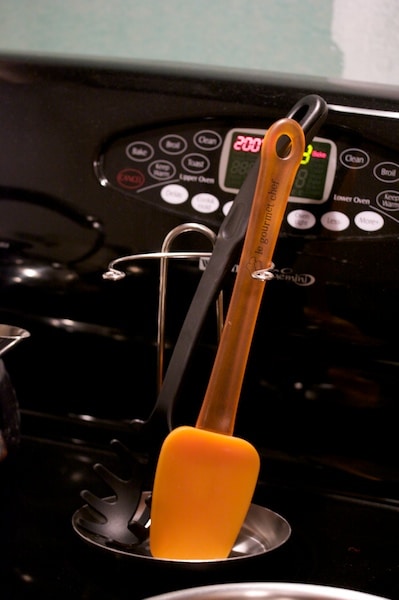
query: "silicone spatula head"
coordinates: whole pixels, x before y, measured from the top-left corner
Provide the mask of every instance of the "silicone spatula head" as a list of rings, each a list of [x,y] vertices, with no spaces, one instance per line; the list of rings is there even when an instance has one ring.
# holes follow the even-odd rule
[[[183,425],[173,430],[166,438],[158,461],[151,508],[150,546],[152,555],[161,558],[184,560],[208,560],[225,558],[229,555],[246,516],[257,480],[259,471],[259,457],[255,448],[243,439]]]
[[[210,560],[227,558],[242,525],[250,505],[257,480],[260,461],[256,449],[246,441],[233,436],[235,417],[251,342],[266,280],[258,275],[269,268],[288,199],[297,170],[303,155],[305,142],[303,132],[297,122],[290,119],[282,119],[271,126],[265,136],[262,146],[259,173],[246,235],[235,282],[214,364],[203,403],[195,427],[178,427],[167,436],[161,448],[154,480],[151,510],[150,547],[153,557],[182,560]]]

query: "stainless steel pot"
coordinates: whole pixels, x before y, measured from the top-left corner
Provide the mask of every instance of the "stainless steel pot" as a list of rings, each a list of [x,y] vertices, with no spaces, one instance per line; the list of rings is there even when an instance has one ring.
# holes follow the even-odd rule
[[[248,583],[234,583],[197,587],[168,593],[145,599],[148,600],[244,600],[248,599],[265,600],[389,600],[369,594],[347,589],[316,585],[312,585],[293,583],[275,583],[252,582]]]

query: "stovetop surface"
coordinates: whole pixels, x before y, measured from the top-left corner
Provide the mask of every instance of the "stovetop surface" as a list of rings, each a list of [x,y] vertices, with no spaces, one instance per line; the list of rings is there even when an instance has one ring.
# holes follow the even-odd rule
[[[287,581],[322,584],[359,590],[392,599],[399,598],[399,509],[398,482],[385,483],[338,474],[334,481],[332,468],[297,460],[292,462],[272,454],[264,458],[261,476],[254,501],[277,512],[286,518],[292,527],[292,535],[286,544],[274,551],[221,568],[185,567],[157,564],[106,552],[83,541],[73,530],[71,520],[74,513],[83,503],[79,493],[86,488],[100,495],[104,492],[104,483],[93,470],[93,465],[98,461],[112,469],[119,468],[112,450],[75,443],[63,443],[31,437],[22,437],[20,446],[14,456],[0,465],[1,490],[0,534],[3,549],[0,571],[0,597],[10,599],[27,600],[31,598],[70,600],[80,598],[90,600],[120,600],[146,597],[171,590],[216,583],[247,581]],[[323,484],[328,479],[329,488]]]

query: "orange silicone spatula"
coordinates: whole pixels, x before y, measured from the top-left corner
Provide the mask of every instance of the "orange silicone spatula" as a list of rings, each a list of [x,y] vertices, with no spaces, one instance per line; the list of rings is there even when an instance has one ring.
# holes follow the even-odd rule
[[[302,128],[295,120],[281,119],[272,125],[267,132],[262,145],[260,167],[253,202],[235,283],[206,393],[195,427],[187,426],[176,427],[164,440],[157,463],[151,505],[150,550],[154,557],[174,560],[201,560],[224,559],[229,555],[249,509],[259,471],[259,457],[255,448],[245,440],[233,436],[236,414],[249,352],[266,279],[255,275],[266,271],[270,267],[287,202],[299,164],[303,156],[305,142]]]

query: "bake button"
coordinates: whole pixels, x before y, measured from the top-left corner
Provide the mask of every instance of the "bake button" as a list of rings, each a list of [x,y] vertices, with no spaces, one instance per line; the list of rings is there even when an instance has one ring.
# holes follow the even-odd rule
[[[128,158],[135,161],[142,162],[149,160],[154,154],[154,150],[152,146],[146,142],[140,141],[136,141],[129,144],[126,148],[126,154]]]
[[[376,212],[370,211],[364,211],[357,214],[354,218],[355,225],[362,230],[371,232],[376,231],[382,228],[384,224],[384,220],[382,216]]]
[[[204,130],[197,132],[194,136],[193,140],[195,145],[199,148],[207,151],[217,149],[222,143],[222,138],[220,134],[214,131],[210,130]]]
[[[207,193],[199,193],[192,198],[191,203],[193,208],[197,211],[201,213],[211,213],[216,211],[219,207],[219,201],[214,195]]]
[[[187,171],[191,173],[199,174],[204,172],[209,169],[210,163],[209,159],[205,156],[201,154],[192,153],[184,156],[181,163],[183,168]]]
[[[322,215],[321,220],[322,225],[327,229],[333,231],[343,231],[349,226],[350,222],[348,217],[344,213],[337,211],[331,211]]]
[[[386,182],[395,182],[399,180],[399,165],[395,163],[386,161],[387,162],[382,162],[376,165],[373,170],[375,177],[381,181]]]
[[[293,228],[303,230],[309,229],[315,225],[316,219],[314,215],[309,211],[301,209],[297,209],[299,210],[294,210],[290,212],[287,216],[287,221]]]
[[[188,198],[189,195],[187,189],[180,185],[176,184],[169,184],[162,188],[161,193],[161,197],[166,203],[176,205],[184,203]]]
[[[187,148],[187,141],[181,136],[174,134],[169,134],[164,136],[160,139],[159,144],[160,149],[166,153],[171,155],[175,155],[182,154]]]
[[[154,179],[161,180],[165,180],[170,179],[174,176],[176,172],[176,168],[171,162],[164,160],[156,160],[151,163],[148,167],[148,172]]]

